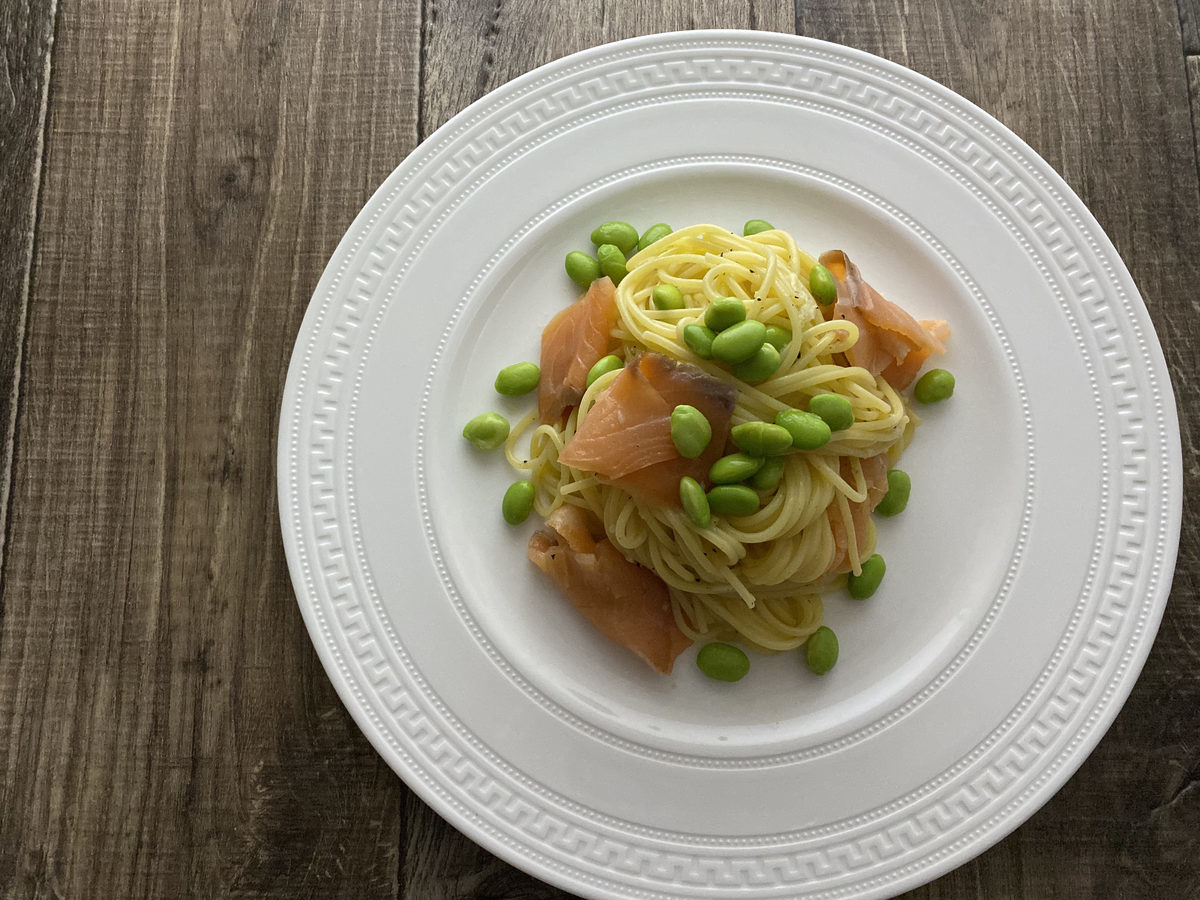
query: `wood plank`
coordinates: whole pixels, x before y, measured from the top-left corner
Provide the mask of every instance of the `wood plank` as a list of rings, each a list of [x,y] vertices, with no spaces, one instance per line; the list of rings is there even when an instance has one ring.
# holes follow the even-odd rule
[[[637,35],[692,28],[751,28],[792,33],[794,20],[790,6],[767,0],[668,0],[653,5],[633,2],[559,4],[549,16],[543,0],[506,0],[493,5],[460,0],[429,0],[423,33],[422,139],[455,113],[493,89],[538,66],[577,51]]]
[[[1170,0],[1130,9],[1119,3],[1007,4],[1003,8],[949,3],[882,5],[866,0],[797,3],[797,32],[859,47],[916,68],[974,100],[1016,130],[1063,173],[1097,215],[1134,273],[1163,338],[1182,413],[1185,454],[1195,455],[1199,412],[1191,391],[1198,330],[1193,288],[1200,263],[1196,171],[1179,60],[1180,21]],[[1195,647],[1200,647],[1200,615],[1187,600],[1194,596],[1200,537],[1191,522],[1185,526],[1174,593],[1158,642],[1129,704],[1092,758],[1045,809],[996,848],[908,897],[940,897],[1184,896],[1200,877],[1196,775],[1200,728],[1193,711],[1200,707]],[[790,30],[786,12],[767,4],[730,4],[706,19],[692,17],[701,4],[673,4],[666,19],[639,4],[573,5],[546,21],[532,2],[510,1],[492,8],[465,3],[433,3],[424,28],[423,136],[481,94],[534,66],[601,41],[672,28],[715,25]],[[525,896],[563,896],[520,876],[444,827],[422,804],[409,809],[404,869],[412,896],[465,897],[484,884]],[[1195,496],[1200,469],[1188,469],[1186,495]]]
[[[675,0],[651,8],[641,4],[564,4],[549,16],[540,0],[513,0],[490,7],[461,0],[430,2],[423,31],[422,68],[422,137],[426,137],[451,116],[491,90],[529,70],[573,52],[613,40],[674,29],[706,27],[749,27],[792,32],[791,10],[763,0],[725,0],[704,4]],[[505,864],[460,835],[423,804],[412,800],[407,807],[403,871],[404,897],[461,898],[480,896],[569,897]]]
[[[423,32],[422,59],[422,138],[427,137],[447,119],[489,91],[534,68],[568,54],[612,40],[675,29],[716,27],[747,28],[792,32],[793,20],[791,8],[764,0],[716,0],[706,3],[677,0],[651,5],[629,2],[610,4],[561,4],[549,17],[541,0],[511,0],[493,5],[459,0],[428,0]],[[411,798],[406,803],[402,873],[403,897],[428,898],[510,897],[545,898],[570,896],[518,871],[466,839],[421,802]]]
[[[36,214],[41,177],[44,129],[57,0],[34,0],[28,3],[0,5],[0,50],[4,64],[0,72],[0,619],[4,609],[3,565],[20,383],[20,376],[27,317]]]
[[[283,0],[213,4],[100,0],[64,8],[56,50],[15,487],[0,672],[0,897],[316,896],[391,899],[396,893],[403,790],[345,713],[315,657],[291,593],[275,513],[274,434],[287,360],[310,292],[343,230],[377,184],[415,143],[419,17],[410,3],[309,4]]]
[[[1200,790],[1195,787],[1200,768],[1200,679],[1197,674],[1200,616],[1195,602],[1200,540],[1194,514],[1200,471],[1194,464],[1200,420],[1195,369],[1200,332],[1195,286],[1200,278],[1200,192],[1180,47],[1180,23],[1174,3],[1132,4],[1083,0],[1052,4],[963,5],[945,2],[897,6],[830,0],[805,4],[797,24],[803,33],[856,46],[918,69],[970,98],[1009,125],[1060,171],[1091,208],[1127,262],[1147,302],[1165,349],[1181,413],[1185,462],[1185,521],[1174,588],[1157,642],[1136,689],[1108,735],[1078,773],[1044,809],[1000,845],[936,883],[907,895],[914,898],[1019,896],[1024,897],[1186,896],[1200,883]]]

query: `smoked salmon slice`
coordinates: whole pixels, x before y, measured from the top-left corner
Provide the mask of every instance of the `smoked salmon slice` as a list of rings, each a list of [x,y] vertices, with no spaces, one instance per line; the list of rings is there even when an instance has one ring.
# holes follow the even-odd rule
[[[560,424],[570,409],[578,404],[585,390],[587,375],[596,362],[609,353],[614,341],[611,334],[616,319],[615,286],[607,276],[594,281],[584,296],[555,315],[545,327],[542,333],[538,406],[540,422],[548,424]]]
[[[859,269],[842,250],[833,250],[820,255],[820,261],[834,276],[837,286],[837,299],[831,317],[852,322],[859,330],[858,342],[845,354],[850,365],[863,367],[874,374],[880,375],[899,391],[910,384],[931,354],[946,352],[943,343],[950,335],[949,325],[944,320],[918,321],[900,307],[884,298],[862,279]]]
[[[544,528],[530,537],[528,558],[550,576],[579,612],[604,635],[633,652],[660,673],[670,674],[676,657],[692,643],[676,625],[666,584],[649,569],[627,560],[603,534],[600,523],[585,510],[565,504],[550,515]]]
[[[662,355],[645,351],[629,362],[604,393],[598,397],[558,458],[561,464],[598,474],[605,482],[620,487],[639,500],[664,505],[680,506],[679,481],[687,475],[704,484],[711,466],[724,452],[730,421],[737,398],[737,388],[711,376],[692,364],[674,361]],[[691,405],[707,416],[713,435],[705,451],[696,459],[687,459],[678,452],[670,435],[670,416],[676,405]]]
[[[866,501],[849,502],[850,517],[856,537],[856,543],[860,560],[866,545],[869,515],[888,492],[887,474],[889,467],[887,453],[860,460],[867,494]],[[850,571],[850,562],[848,532],[835,499],[830,510],[829,519],[835,542],[835,555],[826,574]],[[850,458],[840,457],[840,476],[852,486],[856,483]]]

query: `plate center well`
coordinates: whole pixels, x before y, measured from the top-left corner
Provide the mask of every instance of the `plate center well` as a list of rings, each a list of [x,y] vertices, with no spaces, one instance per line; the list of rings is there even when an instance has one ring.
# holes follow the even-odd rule
[[[428,449],[423,460],[433,511],[433,533],[463,606],[499,659],[537,691],[599,729],[663,750],[724,756],[784,753],[814,747],[883,720],[919,694],[963,649],[999,592],[1013,557],[1025,491],[1020,403],[1002,346],[977,299],[943,255],[907,224],[863,195],[801,172],[666,166],[601,186],[534,225],[479,281],[441,357],[430,402]],[[913,497],[904,515],[879,522],[878,549],[889,563],[885,584],[870,601],[854,601],[840,591],[825,598],[825,622],[839,634],[840,664],[824,679],[811,675],[797,652],[768,657],[752,654],[752,671],[740,684],[728,685],[706,679],[694,666],[695,647],[679,658],[673,675],[661,677],[588,625],[524,554],[537,517],[517,529],[503,524],[498,499],[516,475],[498,454],[481,456],[461,439],[461,424],[482,409],[497,409],[514,421],[534,406],[532,398],[499,398],[490,387],[497,370],[517,360],[537,360],[541,328],[577,294],[561,270],[567,250],[585,248],[593,225],[616,216],[643,227],[661,220],[677,226],[710,221],[735,231],[746,218],[762,217],[787,230],[811,253],[838,246],[846,250],[880,291],[920,318],[946,318],[954,329],[948,354],[938,362],[958,375],[958,396],[948,403],[919,410],[925,421],[900,465],[913,476]]]

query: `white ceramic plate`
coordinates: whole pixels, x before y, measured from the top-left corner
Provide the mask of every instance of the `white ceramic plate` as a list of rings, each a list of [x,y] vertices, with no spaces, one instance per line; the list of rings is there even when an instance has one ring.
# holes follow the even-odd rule
[[[367,737],[408,784],[457,827],[511,863],[580,895],[645,898],[886,896],[931,879],[1001,839],[1054,793],[1096,744],[1130,690],[1151,645],[1169,587],[1180,523],[1180,450],[1171,388],[1149,318],[1127,271],[1090,213],[1048,165],[994,119],[935,82],[861,52],[811,40],[748,32],[694,32],[639,38],[568,57],[511,82],[456,116],[400,165],[373,196],[339,245],[313,297],[292,358],[280,423],[279,488],[284,540],[300,605],[327,672]],[[531,403],[497,398],[490,383],[503,364],[536,357],[541,326],[573,296],[560,262],[602,220],[714,222],[734,228],[754,216],[792,231],[807,249],[846,248],[877,288],[922,318],[947,318],[955,331],[943,364],[959,378],[954,400],[931,409],[904,462],[916,486],[907,512],[879,529],[889,577],[868,603],[830,597],[825,616],[841,637],[841,662],[822,680],[810,675],[795,654],[755,660],[751,674],[735,686],[706,681],[685,653],[672,676],[662,678],[590,629],[524,557],[529,531],[502,523],[498,500],[512,477],[500,456],[475,453],[459,436],[464,421],[491,407],[515,417]]]

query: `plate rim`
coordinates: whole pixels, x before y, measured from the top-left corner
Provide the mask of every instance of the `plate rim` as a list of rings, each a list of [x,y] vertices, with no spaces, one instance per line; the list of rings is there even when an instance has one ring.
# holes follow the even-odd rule
[[[289,506],[289,414],[297,409],[303,352],[320,315],[316,300],[331,287],[339,260],[345,258],[382,197],[393,188],[405,169],[416,167],[424,154],[434,154],[442,141],[486,107],[498,108],[545,75],[573,64],[584,65],[630,51],[702,41],[750,41],[835,54],[874,71],[902,77],[958,113],[965,111],[1005,140],[1039,172],[1079,220],[1080,231],[1094,242],[1104,261],[1115,264],[1109,274],[1124,290],[1143,330],[1142,350],[1153,362],[1161,399],[1160,415],[1168,445],[1169,469],[1164,478],[1173,486],[1162,514],[1166,524],[1160,579],[1140,643],[1107,706],[1071,755],[1025,803],[978,839],[907,876],[898,877],[880,889],[888,893],[923,884],[978,855],[1015,830],[1055,794],[1094,750],[1125,703],[1145,664],[1164,612],[1177,557],[1182,515],[1182,455],[1176,401],[1165,359],[1143,298],[1110,238],[1077,194],[1049,164],[1010,129],[968,99],[911,69],[861,50],[812,38],[779,33],[729,29],[662,32],[595,46],[546,63],[491,91],[456,114],[407,154],[366,201],[338,243],[311,296],[293,348],[282,398],[277,438],[277,492],[284,546],[293,587],[312,641],[328,677],[360,729],[393,770],[444,819],[492,853],[537,877],[572,891],[588,891],[590,886],[552,866],[535,867],[530,857],[497,840],[459,813],[454,816],[434,790],[393,753],[342,676],[333,650],[324,642],[311,598],[306,596],[293,519],[299,511]]]

